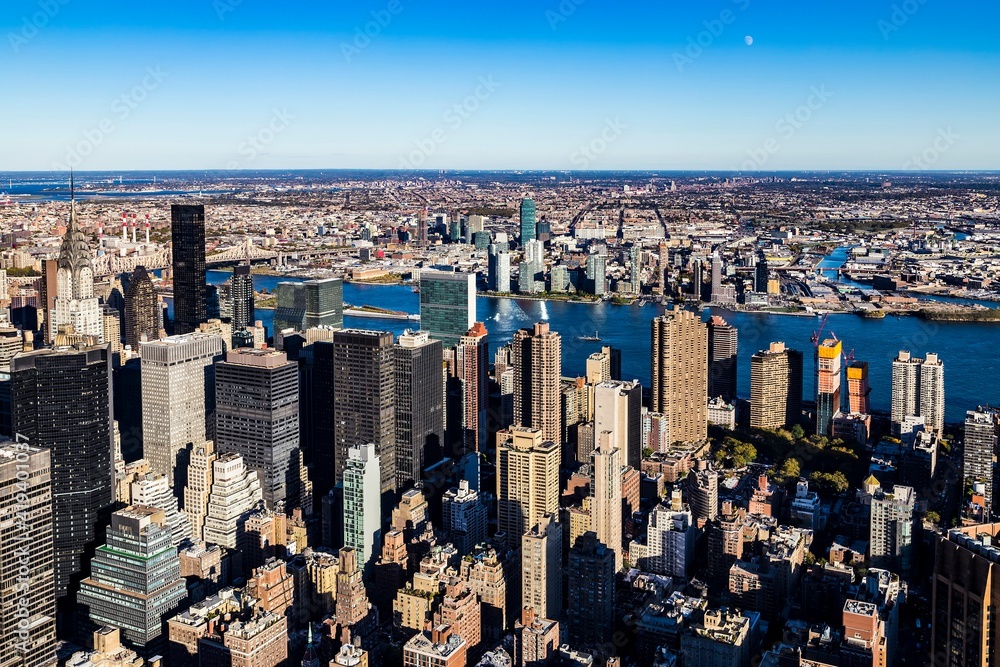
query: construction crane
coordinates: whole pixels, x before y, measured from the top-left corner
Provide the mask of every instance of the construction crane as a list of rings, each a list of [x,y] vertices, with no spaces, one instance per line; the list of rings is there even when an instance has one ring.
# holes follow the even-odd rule
[[[818,331],[814,331],[812,335],[811,340],[815,347],[819,347],[821,341],[821,337],[829,316],[829,313],[825,313],[822,318],[820,326]]]

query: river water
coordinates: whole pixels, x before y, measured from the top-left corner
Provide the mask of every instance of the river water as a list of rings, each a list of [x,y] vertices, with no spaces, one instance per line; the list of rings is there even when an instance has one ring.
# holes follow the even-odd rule
[[[857,359],[869,361],[873,408],[886,411],[890,410],[892,361],[901,348],[922,356],[928,352],[937,352],[945,363],[946,407],[948,421],[963,421],[965,411],[984,403],[1000,404],[1000,356],[1000,323],[964,323],[928,322],[915,317],[888,317],[878,320],[846,314],[829,316],[824,336],[832,332],[843,341],[845,351],[854,350]],[[563,337],[563,375],[583,375],[587,356],[606,344],[622,350],[623,376],[650,385],[651,320],[663,312],[663,307],[655,305],[616,306],[606,302],[595,305],[479,297],[477,301],[477,319],[485,323],[490,335],[491,351],[510,341],[516,330],[544,320]],[[820,325],[819,317],[731,312],[712,308],[703,315],[720,314],[739,330],[738,377],[739,395],[750,396],[750,357],[758,350],[767,347],[771,341],[783,341],[790,347],[804,351],[806,399],[812,398],[814,368],[811,335]],[[418,314],[420,297],[409,286],[344,284],[344,301],[356,305],[370,305]],[[350,327],[392,331],[396,335],[418,323],[399,320],[347,317],[344,323]],[[254,276],[256,289],[273,289],[283,278],[272,276]],[[210,270],[209,283],[222,283],[230,274]],[[272,331],[273,311],[258,311],[258,316]],[[593,335],[597,330],[603,342],[580,341],[577,336]]]

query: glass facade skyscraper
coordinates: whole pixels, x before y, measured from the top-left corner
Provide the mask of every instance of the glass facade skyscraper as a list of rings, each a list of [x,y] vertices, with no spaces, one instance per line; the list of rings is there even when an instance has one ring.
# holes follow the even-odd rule
[[[442,341],[444,347],[454,347],[476,322],[476,274],[427,270],[420,273],[420,304],[421,330],[429,333],[432,338]]]
[[[520,210],[520,239],[522,246],[529,241],[537,238],[536,213],[535,202],[530,198],[526,198],[521,201]]]
[[[340,277],[296,282],[288,281],[277,283],[277,303],[274,320],[276,332],[286,329],[301,331],[312,328],[327,327],[338,329],[343,328],[343,281]]]
[[[171,222],[174,294],[174,334],[189,333],[195,331],[201,323],[207,321],[206,290],[205,221],[204,205],[172,205],[171,210]]]

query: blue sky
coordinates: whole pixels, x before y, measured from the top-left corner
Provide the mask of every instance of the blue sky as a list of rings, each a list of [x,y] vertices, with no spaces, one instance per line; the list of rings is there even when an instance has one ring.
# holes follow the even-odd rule
[[[998,3],[932,0],[841,0],[835,3],[717,0],[694,3],[593,0],[508,0],[502,3],[413,0],[326,2],[243,0],[177,0],[167,3],[77,0],[6,0],[0,23],[0,78],[5,90],[0,126],[0,170],[96,169],[436,168],[563,169],[1000,169],[1000,42],[995,33],[1000,17]]]

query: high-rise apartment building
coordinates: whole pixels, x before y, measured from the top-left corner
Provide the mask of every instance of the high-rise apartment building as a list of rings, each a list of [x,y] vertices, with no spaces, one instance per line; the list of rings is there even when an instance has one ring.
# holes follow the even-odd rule
[[[83,555],[93,549],[100,529],[114,500],[114,491],[111,362],[108,346],[45,349],[20,354],[11,359],[13,429],[33,446],[49,449],[50,454],[53,503],[53,531],[56,597],[60,598],[72,592],[84,567]]]
[[[488,509],[480,499],[478,493],[470,488],[469,481],[462,479],[457,488],[452,488],[445,492],[442,501],[442,515],[443,527],[449,534],[449,539],[461,556],[470,553],[476,545],[486,540],[487,530]]]
[[[110,345],[110,351],[114,354],[122,352],[121,331],[121,314],[118,309],[105,305],[101,305],[102,339]]]
[[[562,586],[563,562],[562,557],[563,539],[563,527],[558,521],[556,515],[545,515],[540,522],[527,531],[521,538],[521,581],[522,587],[521,608],[530,607],[535,615],[541,618],[551,618],[561,616],[563,605]]]
[[[288,360],[285,353],[267,349],[244,349],[229,351],[225,359],[216,364],[215,392],[216,396],[216,447],[220,453],[234,452],[242,455],[247,466],[258,473],[265,502],[271,510],[281,503],[289,512],[300,504],[301,481],[299,477],[299,384],[298,363]]]
[[[528,242],[537,238],[536,229],[536,209],[534,200],[530,198],[525,198],[521,200],[520,209],[520,241],[522,246]]]
[[[180,572],[180,560],[176,549],[171,543],[171,534],[161,510],[145,506],[135,505],[113,513],[105,545],[98,548],[92,562],[91,577],[83,581],[78,599],[87,625],[101,627],[108,625],[121,629],[124,639],[138,651],[147,655],[164,652],[166,638],[162,636],[164,621],[176,611],[186,596],[186,586]]]
[[[124,317],[125,342],[137,354],[140,349],[140,343],[144,338],[150,341],[158,339],[159,329],[159,317],[157,309],[157,301],[152,281],[145,267],[139,266],[131,274],[124,298],[125,304]]]
[[[841,411],[842,403],[841,389],[842,379],[842,342],[835,339],[827,339],[821,342],[816,349],[816,431],[818,435],[832,437],[833,423],[834,417]]]
[[[614,552],[616,572],[621,569],[623,562],[622,515],[622,475],[623,463],[621,450],[613,444],[610,431],[603,431],[598,433],[599,446],[593,451],[593,477],[591,513],[591,529],[597,536],[601,543]],[[543,618],[548,615],[539,613]]]
[[[454,347],[476,322],[476,274],[429,270],[423,270],[420,274],[420,327],[433,338],[441,341],[444,347]]]
[[[512,427],[507,431],[498,434],[497,455],[497,473],[498,529],[505,533],[508,545],[515,548],[525,531],[539,523],[544,515],[558,513],[560,486],[559,476],[560,458],[560,445],[545,439],[541,430],[522,427]]]
[[[218,456],[213,462],[212,482],[205,511],[203,538],[205,542],[234,550],[243,547],[244,526],[251,514],[263,501],[259,478],[255,472],[247,467],[239,454],[230,453]]]
[[[424,467],[440,460],[444,443],[444,400],[443,351],[441,342],[430,338],[426,331],[414,332],[407,330],[399,338],[394,350],[395,404],[395,488],[404,489],[422,481]]]
[[[0,571],[0,661],[0,665],[15,667],[46,667],[56,664],[56,646],[53,535],[53,513],[50,451],[19,441],[0,443]]]
[[[695,464],[695,469],[690,471],[686,479],[688,496],[690,501],[692,514],[695,521],[714,521],[719,511],[719,475],[710,465],[706,459],[698,459]]]
[[[709,376],[708,381],[710,398],[722,397],[726,402],[731,402],[736,398],[737,386],[737,370],[738,330],[719,316],[712,316],[708,323]]]
[[[934,660],[934,664],[946,667],[1000,667],[1000,653],[997,649],[1000,633],[994,616],[1000,608],[1000,550],[996,547],[1000,539],[1000,523],[953,528],[948,534],[937,538],[933,582],[930,655]]]
[[[187,482],[183,494],[183,510],[191,527],[192,538],[196,541],[202,541],[208,502],[214,479],[214,462],[218,458],[213,441],[207,441],[192,446],[188,457],[188,464],[186,478]]]
[[[170,337],[141,344],[142,413],[143,417],[143,453],[155,472],[166,476],[171,486],[176,485],[175,471],[179,463],[179,455],[189,443],[199,443],[211,438],[214,427],[214,409],[215,363],[223,353],[223,340],[216,335],[195,333]]]
[[[334,484],[342,480],[349,448],[374,443],[381,462],[381,484],[383,493],[396,490],[395,453],[396,430],[395,425],[396,400],[394,362],[394,338],[391,332],[347,329],[335,332],[332,343],[317,342],[316,346],[332,345],[333,377],[333,443],[315,442],[316,466],[321,468],[332,462],[335,476]],[[333,461],[329,461],[328,448],[332,445]],[[317,405],[317,411],[328,410],[327,405]]]
[[[943,431],[944,419],[944,371],[943,364],[937,354],[930,353],[924,358],[913,357],[909,351],[901,351],[893,363],[892,374],[892,395],[891,418],[894,433],[899,434],[901,424],[912,416],[923,417],[926,429],[941,435]]]
[[[915,529],[914,514],[916,495],[912,488],[896,485],[890,493],[876,486],[871,502],[870,533],[869,549],[871,565],[878,568],[889,569],[904,575],[909,573],[912,561],[913,535]]]
[[[690,507],[682,503],[680,490],[675,490],[669,504],[659,504],[650,515],[647,537],[649,571],[685,580],[690,576],[694,567],[693,561],[697,530]]]
[[[596,647],[609,640],[614,628],[615,590],[615,554],[601,542],[593,532],[586,532],[570,547],[567,569],[569,596],[567,610],[570,642],[572,646],[581,648]]]
[[[511,257],[509,252],[505,246],[501,246],[497,244],[491,244],[489,248],[488,263],[488,287],[490,291],[502,293],[507,293],[511,292]]]
[[[708,329],[695,312],[674,310],[652,320],[652,402],[650,411],[664,415],[669,431],[668,442],[697,443],[707,439],[708,366]]]
[[[203,205],[171,205],[171,230],[172,240],[171,251],[173,260],[174,314],[174,334],[186,334],[196,331],[200,324],[207,321],[206,280],[205,210]]]
[[[550,330],[548,323],[539,322],[531,329],[521,329],[515,332],[511,343],[514,372],[514,423],[520,426],[541,430],[544,440],[562,444],[562,430],[560,405],[561,387],[560,383],[562,342],[559,334]]]
[[[231,310],[232,324],[234,331],[254,325],[255,319],[254,287],[250,264],[243,264],[234,267],[233,275],[230,280],[229,298],[231,299]]]
[[[381,546],[381,506],[380,473],[381,469],[379,456],[374,445],[367,444],[351,447],[348,451],[348,459],[345,467],[343,480],[344,528],[344,546],[354,549],[358,556],[360,568],[367,569],[372,566]]]
[[[621,381],[621,350],[607,346],[603,346],[600,352],[592,353],[586,360],[586,379],[588,383],[595,385],[612,380]]]
[[[803,379],[803,360],[801,352],[786,348],[783,342],[770,343],[769,349],[759,351],[751,358],[751,398],[750,415],[752,428],[771,429],[783,428],[798,422],[801,416],[802,385]]]
[[[977,485],[982,485],[985,502],[984,508],[987,518],[992,517],[996,475],[994,462],[1000,431],[1000,411],[992,409],[980,407],[975,410],[967,412],[964,429],[963,474],[965,479]]]
[[[483,323],[477,321],[461,339],[455,353],[456,363],[456,373],[461,384],[462,434],[462,450],[467,451],[480,451],[487,446],[489,395],[489,344],[488,333]]]
[[[92,262],[92,253],[87,236],[80,228],[77,219],[75,200],[71,195],[70,211],[67,229],[59,251],[55,281],[55,296],[49,317],[48,330],[52,341],[62,326],[70,325],[76,334],[88,337],[91,344],[103,343],[103,328],[100,302],[94,292],[94,278]]]
[[[619,449],[621,453],[621,464],[631,466],[637,470],[641,468],[642,452],[642,388],[637,380],[629,382],[609,380],[596,385],[594,389],[594,410],[593,415],[595,438],[599,441],[602,433],[610,433],[610,446]]]

